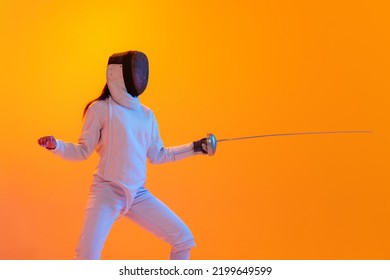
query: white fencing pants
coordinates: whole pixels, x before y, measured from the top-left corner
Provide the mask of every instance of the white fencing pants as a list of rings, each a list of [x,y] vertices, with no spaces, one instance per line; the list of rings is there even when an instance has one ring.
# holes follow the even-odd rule
[[[120,214],[122,214],[150,232],[167,242],[171,245],[170,259],[188,259],[190,249],[196,245],[191,232],[181,219],[164,204],[143,187],[139,189],[135,197],[130,201],[131,205],[127,213],[121,213],[126,207],[126,197],[122,188],[117,184],[107,181],[95,175],[94,181],[91,188],[87,205],[85,212],[85,218],[82,231],[76,251],[75,259],[100,259],[102,249],[113,224]]]

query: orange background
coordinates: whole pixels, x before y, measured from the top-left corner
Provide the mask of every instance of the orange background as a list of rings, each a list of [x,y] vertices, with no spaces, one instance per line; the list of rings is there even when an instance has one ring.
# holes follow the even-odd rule
[[[0,5],[1,106],[0,185],[0,259],[72,259],[79,234],[92,173],[98,159],[96,154],[86,161],[78,163],[63,161],[35,144],[38,137],[50,134],[67,141],[77,141],[82,125],[82,110],[87,102],[98,96],[104,84],[107,59],[112,53],[135,49],[144,51],[150,60],[150,83],[140,100],[155,111],[166,147],[182,144],[204,137],[210,131],[220,138],[283,132],[370,129],[374,134],[282,137],[220,143],[215,157],[197,157],[164,165],[148,165],[148,188],[175,211],[192,229],[198,246],[191,252],[194,259],[390,259],[390,210],[389,139],[390,9],[388,1],[251,1],[21,1],[1,0]],[[123,218],[114,225],[102,255],[103,259],[166,259],[169,253],[169,246]]]

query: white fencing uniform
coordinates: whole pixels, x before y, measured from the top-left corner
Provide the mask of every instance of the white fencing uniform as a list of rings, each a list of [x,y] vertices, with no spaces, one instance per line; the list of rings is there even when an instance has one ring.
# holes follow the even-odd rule
[[[193,150],[193,143],[177,147],[165,148],[161,140],[156,120],[152,111],[140,103],[139,99],[126,94],[119,94],[112,90],[109,99],[97,101],[91,104],[87,112],[82,132],[78,143],[69,143],[57,139],[57,147],[51,152],[65,159],[72,160],[83,160],[88,158],[95,149],[101,158],[93,180],[85,213],[85,219],[79,243],[76,250],[76,259],[99,259],[104,243],[115,220],[123,216],[127,217],[167,242],[172,246],[171,259],[185,259],[189,257],[189,249],[195,246],[193,236],[188,228],[170,209],[157,199],[144,187],[146,179],[146,160],[155,163],[163,163],[177,160],[197,154]]]

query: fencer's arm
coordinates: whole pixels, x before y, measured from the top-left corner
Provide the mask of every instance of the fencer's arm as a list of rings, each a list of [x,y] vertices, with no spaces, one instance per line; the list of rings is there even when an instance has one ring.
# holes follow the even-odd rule
[[[64,159],[74,161],[79,161],[87,159],[91,155],[95,148],[98,142],[100,136],[101,124],[92,106],[91,105],[87,112],[81,135],[77,143],[66,142],[58,139],[56,140],[57,144],[55,149],[49,150],[54,154]]]
[[[200,151],[196,151],[194,148],[194,143],[196,142],[192,142],[187,144],[178,146],[168,147],[161,147],[158,151],[158,152],[153,155],[148,153],[148,157],[151,163],[155,164],[159,164],[169,162],[181,160],[192,156],[204,154],[204,153]]]
[[[160,135],[158,127],[157,122],[154,117],[153,122],[152,135],[151,144],[148,150],[147,155],[150,162],[154,164],[159,164],[169,162],[176,161],[196,155],[207,154],[207,149],[202,149],[205,147],[202,143],[206,144],[206,139],[204,138],[198,141],[192,142],[184,145],[169,147],[164,147]]]

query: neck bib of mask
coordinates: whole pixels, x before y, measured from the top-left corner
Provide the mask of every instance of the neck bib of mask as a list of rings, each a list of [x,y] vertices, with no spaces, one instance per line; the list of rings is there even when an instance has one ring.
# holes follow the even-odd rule
[[[109,64],[107,68],[107,83],[111,96],[115,102],[128,109],[132,110],[136,110],[140,107],[140,102],[138,98],[133,96],[128,93],[124,81],[123,76],[122,65],[118,64]]]

